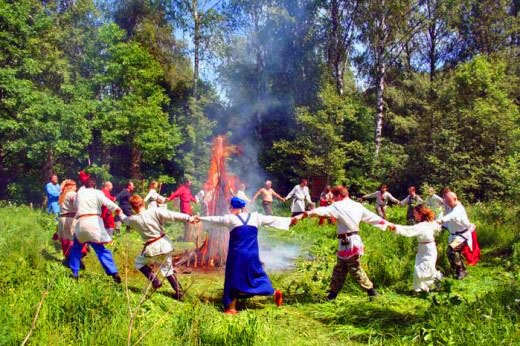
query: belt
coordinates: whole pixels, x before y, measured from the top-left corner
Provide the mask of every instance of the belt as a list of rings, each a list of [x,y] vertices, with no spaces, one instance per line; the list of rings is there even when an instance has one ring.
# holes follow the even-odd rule
[[[93,216],[97,216],[101,217],[101,215],[97,214],[83,214],[76,217],[78,219],[85,217]]]
[[[76,215],[76,213],[74,212],[71,212],[62,214],[58,215],[61,217],[75,217]]]
[[[144,245],[145,247],[157,241],[162,238],[167,234],[164,233],[159,236],[159,237],[151,239],[151,240],[146,241]]]
[[[458,232],[454,232],[450,234],[454,235],[461,235],[465,233],[469,230],[469,228],[462,231]]]
[[[431,243],[434,243],[436,241],[428,241],[426,242],[419,242],[419,244],[423,245]]]
[[[352,232],[348,233],[338,234],[337,237],[339,239],[344,239],[344,238],[360,233],[358,232]]]

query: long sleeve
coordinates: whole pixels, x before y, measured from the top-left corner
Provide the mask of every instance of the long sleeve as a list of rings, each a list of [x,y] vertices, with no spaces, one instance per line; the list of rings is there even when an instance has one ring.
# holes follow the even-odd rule
[[[50,196],[55,197],[59,197],[60,193],[60,190],[55,188],[54,185],[50,184],[47,184],[45,188],[46,190],[47,195]]]
[[[407,197],[398,203],[402,206],[403,206],[407,204],[408,204],[409,198],[411,197],[407,196]]]
[[[200,219],[203,223],[204,230],[205,230],[217,227],[228,227],[230,226],[229,219],[227,216],[203,216],[205,217],[200,217]]]
[[[119,206],[112,201],[108,198],[105,196],[103,195],[99,197],[101,197],[101,201],[104,206],[106,207],[112,212],[117,211],[115,210],[120,209]]]
[[[339,217],[339,213],[337,209],[334,205],[330,205],[330,206],[316,208],[308,212],[309,217],[310,216],[331,217],[337,218]]]
[[[292,219],[287,217],[280,217],[258,214],[258,220],[259,226],[267,226],[275,228],[284,230],[288,230],[290,226]]]
[[[169,196],[167,200],[170,201],[181,196],[183,192],[183,188],[182,186],[180,187],[174,192]]]
[[[120,199],[124,196],[125,192],[125,189],[123,189],[123,190],[119,192],[116,196],[116,201],[120,201]]]
[[[312,204],[312,201],[310,195],[309,190],[306,186],[305,191],[305,196],[307,203]]]
[[[296,185],[286,197],[285,199],[287,199],[287,200],[292,198],[292,197],[296,192],[296,187],[297,189]]]
[[[377,215],[365,208],[363,208],[363,214],[361,220],[362,221],[369,224],[382,230],[386,229],[388,225],[387,221],[386,221]]]
[[[388,199],[392,202],[397,204],[400,203],[398,199],[395,198],[392,194],[387,192],[387,195],[386,195]]]
[[[154,197],[155,193],[156,193],[155,190],[150,190],[146,196],[144,200],[145,203],[147,203],[149,199]]]
[[[189,221],[190,217],[191,216],[183,213],[182,213],[171,211],[164,209],[159,208],[157,212],[158,212],[160,216],[163,221],[168,221],[172,222],[177,221],[185,222]]]
[[[425,201],[418,195],[417,194],[417,199],[419,203],[424,203]]]
[[[378,194],[378,191],[375,192],[370,194],[365,194],[367,195],[362,196],[362,198],[367,199],[377,198]]]
[[[396,234],[397,234],[408,237],[415,237],[421,233],[421,229],[417,227],[417,225],[410,226],[396,225]]]

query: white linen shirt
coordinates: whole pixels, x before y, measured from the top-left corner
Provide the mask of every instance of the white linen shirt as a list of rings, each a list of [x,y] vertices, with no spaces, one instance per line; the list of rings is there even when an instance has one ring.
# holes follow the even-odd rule
[[[252,212],[247,225],[255,227],[267,226],[283,230],[288,230],[291,223],[291,218],[271,216],[260,214],[256,212]],[[210,216],[200,217],[200,219],[203,223],[204,230],[212,229],[219,226],[226,227],[232,231],[235,228],[243,225],[242,221],[235,214],[227,214],[223,216]],[[249,214],[244,212],[239,214],[242,219],[246,221]]]
[[[144,200],[145,203],[149,203],[147,208],[155,208],[158,206],[158,202],[163,204],[166,200],[166,198],[160,195],[155,189],[151,189],[148,193]]]
[[[389,200],[397,204],[399,201],[392,194],[387,191],[383,193],[380,192],[382,191],[376,191],[375,193],[369,194],[363,196],[364,199],[368,199],[375,198],[376,200],[376,205],[382,206],[386,206],[388,204],[388,200]]]
[[[286,199],[293,199],[291,207],[291,212],[305,212],[305,202],[311,204],[312,202],[309,192],[309,190],[307,186],[302,187],[300,184],[297,184],[287,196]]]
[[[465,209],[463,205],[459,201],[454,207],[449,209],[445,215],[441,219],[444,227],[448,228],[450,233],[449,242],[450,243],[460,236],[461,237],[468,242],[468,246],[472,249],[472,238],[471,234],[475,227],[470,222]],[[464,233],[458,234],[460,232]]]

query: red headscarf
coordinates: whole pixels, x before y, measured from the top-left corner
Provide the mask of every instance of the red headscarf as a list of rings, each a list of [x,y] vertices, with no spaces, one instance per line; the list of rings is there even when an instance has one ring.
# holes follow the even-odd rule
[[[84,186],[90,177],[90,175],[89,174],[84,172],[85,171],[80,171],[79,174],[79,179],[82,184],[83,184]]]

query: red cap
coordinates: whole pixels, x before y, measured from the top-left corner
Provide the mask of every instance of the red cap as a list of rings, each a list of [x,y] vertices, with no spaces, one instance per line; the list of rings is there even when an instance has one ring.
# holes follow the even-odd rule
[[[90,177],[90,175],[89,174],[84,172],[85,171],[80,171],[79,174],[79,179],[81,182],[81,183],[85,184],[87,182]]]

